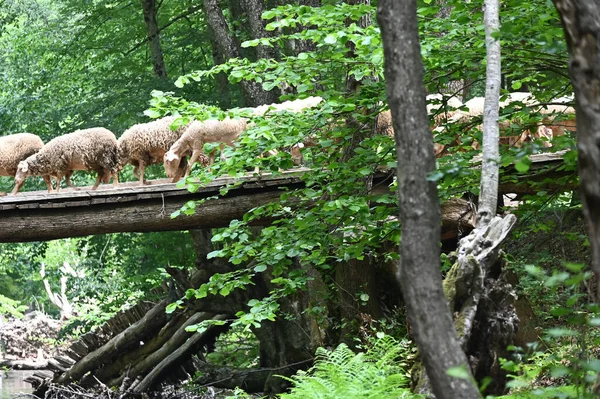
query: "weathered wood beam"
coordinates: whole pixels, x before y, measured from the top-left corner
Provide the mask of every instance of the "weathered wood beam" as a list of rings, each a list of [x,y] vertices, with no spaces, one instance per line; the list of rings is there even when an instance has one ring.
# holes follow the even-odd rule
[[[27,192],[12,196],[0,197],[0,242],[26,242],[109,233],[166,231],[224,227],[233,219],[241,219],[246,212],[255,207],[278,200],[283,189],[293,189],[303,187],[302,174],[310,171],[307,167],[284,172],[276,176],[247,176],[238,187],[232,189],[224,196],[220,195],[220,189],[234,182],[234,178],[219,178],[192,193],[165,180],[153,181],[151,185],[141,187],[130,183],[121,184],[116,188],[102,185],[99,190],[91,191],[83,189],[78,191],[64,190],[59,193]],[[528,177],[518,177],[500,182],[500,193],[534,194],[542,189],[548,192],[573,190],[577,188],[576,176],[567,183],[561,183],[560,177],[565,176],[565,172],[557,170],[546,171],[541,169],[550,165],[558,166],[562,164],[561,154],[541,154],[532,156],[532,166]],[[187,203],[215,196],[219,198],[209,200],[197,206],[194,214],[171,219],[170,215]],[[373,185],[378,188],[373,194],[387,192],[392,179],[390,170],[377,173]],[[511,168],[507,168],[502,172],[503,177],[512,175]]]
[[[233,189],[225,196],[219,196],[220,189],[233,182],[232,178],[219,179],[192,193],[173,184],[155,184],[148,186],[121,187],[91,191],[66,191],[52,194],[35,192],[4,197],[0,197],[0,242],[16,242],[39,241],[70,237],[120,232],[141,232],[181,230],[196,228],[210,228],[227,226],[232,219],[241,219],[246,212],[253,208],[279,199],[283,187],[291,189],[303,186],[299,178],[291,173],[265,179],[249,178],[240,187]],[[195,201],[218,195],[219,200],[209,200],[197,207],[194,215],[183,215],[173,219],[169,216],[189,201]]]

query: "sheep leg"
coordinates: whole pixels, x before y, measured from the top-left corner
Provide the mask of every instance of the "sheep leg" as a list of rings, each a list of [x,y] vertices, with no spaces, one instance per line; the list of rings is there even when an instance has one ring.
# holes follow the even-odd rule
[[[98,171],[96,180],[94,185],[91,190],[96,190],[102,181],[106,179],[103,178],[110,176],[109,175],[105,175],[102,170],[100,171]]]
[[[201,154],[201,152],[197,150],[194,150],[192,154],[188,162],[188,163],[184,177],[185,178],[187,178],[190,174],[194,164],[197,162]]]
[[[140,177],[139,172],[139,162],[136,164],[131,163],[134,167],[133,172],[134,177],[138,178]]]
[[[59,173],[57,173],[57,174],[54,178],[56,182],[56,192],[58,193],[60,190],[60,185],[63,175]]]
[[[222,143],[219,145],[220,149],[220,160],[225,162],[226,158],[224,154],[224,149],[225,145],[226,144]]]
[[[66,172],[65,176],[66,184],[67,186],[72,188],[74,190],[80,190],[79,188],[73,185],[70,179],[74,171],[70,170],[71,171]],[[59,181],[57,184],[60,184],[60,178]]]
[[[54,191],[54,190],[50,176],[46,175],[42,176],[42,177],[48,189],[48,192],[51,193]]]
[[[139,181],[139,185],[142,186],[145,184],[144,176],[145,170],[145,165],[143,161],[139,161],[138,164]]]
[[[114,172],[112,173],[113,181],[113,186],[117,187],[119,185],[119,181],[118,172]]]

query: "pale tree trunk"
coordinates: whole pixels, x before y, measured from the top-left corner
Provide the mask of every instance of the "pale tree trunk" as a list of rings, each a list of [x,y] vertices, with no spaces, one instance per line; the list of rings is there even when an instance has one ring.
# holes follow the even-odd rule
[[[154,71],[157,77],[162,78],[167,78],[167,73],[160,41],[160,37],[157,19],[157,15],[156,0],[141,0],[149,45],[153,62]]]
[[[600,64],[597,59],[600,48],[600,0],[553,0],[560,15],[564,30],[570,56],[569,71],[574,89],[577,121],[577,140],[581,197],[592,251],[592,269],[600,281],[600,89]],[[600,284],[597,284],[596,300],[600,299]]]
[[[387,95],[394,126],[398,164],[397,176],[402,236],[400,250],[400,265],[398,275],[414,337],[417,344],[436,398],[480,398],[479,392],[469,379],[448,376],[448,369],[459,366],[470,377],[469,364],[457,338],[450,310],[442,288],[440,272],[440,210],[436,183],[427,180],[427,175],[435,169],[433,146],[426,109],[425,91],[417,22],[416,0],[379,0],[378,18],[383,38]]]
[[[498,359],[508,357],[507,347],[513,343],[518,326],[518,319],[514,306],[515,297],[514,290],[503,271],[501,245],[516,221],[515,215],[508,215],[503,218],[495,216],[498,196],[499,154],[499,131],[498,122],[501,75],[500,70],[500,43],[491,36],[499,30],[499,0],[485,0],[484,11],[487,56],[486,79],[486,93],[483,119],[483,155],[477,228],[459,242],[457,261],[447,274],[444,283],[444,289],[450,304],[450,308],[455,316],[455,326],[462,346],[471,362],[471,370],[477,380],[482,380],[488,376],[492,381],[486,388],[488,394],[502,394],[505,390],[507,376],[506,371],[501,368]]]
[[[221,53],[226,59],[235,58],[240,58],[240,50],[234,38],[230,32],[229,27],[217,0],[204,0],[204,7],[208,23],[215,34],[215,39]],[[244,94],[246,105],[252,106],[256,106],[264,104],[269,104],[275,102],[276,97],[270,92],[263,90],[261,84],[254,81],[243,80],[240,82]]]
[[[484,7],[484,23],[485,27],[487,63],[486,68],[486,87],[483,120],[482,170],[481,175],[478,218],[477,227],[486,226],[496,214],[498,195],[499,167],[499,128],[498,124],[499,114],[499,101],[501,78],[500,55],[500,41],[491,36],[499,30],[499,0],[485,0]]]

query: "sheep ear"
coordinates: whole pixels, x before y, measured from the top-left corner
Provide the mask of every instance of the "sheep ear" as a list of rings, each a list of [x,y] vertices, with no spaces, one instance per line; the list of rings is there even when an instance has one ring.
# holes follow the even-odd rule
[[[171,162],[169,161],[173,161],[177,159],[177,157],[174,152],[168,151],[165,155],[165,160]]]

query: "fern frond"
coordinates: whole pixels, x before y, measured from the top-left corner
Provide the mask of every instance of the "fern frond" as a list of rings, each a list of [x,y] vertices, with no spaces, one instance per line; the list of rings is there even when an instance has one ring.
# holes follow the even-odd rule
[[[289,393],[279,395],[283,399],[336,399],[341,398],[348,399],[419,398],[423,396],[411,394],[407,387],[408,383],[408,378],[404,369],[404,355],[408,352],[408,343],[395,341],[392,337],[385,336],[374,341],[370,349],[365,353],[355,353],[344,344],[340,344],[336,349],[332,351],[321,348],[317,349],[315,364],[308,372],[300,372],[291,378],[281,377],[293,383],[293,387]]]

